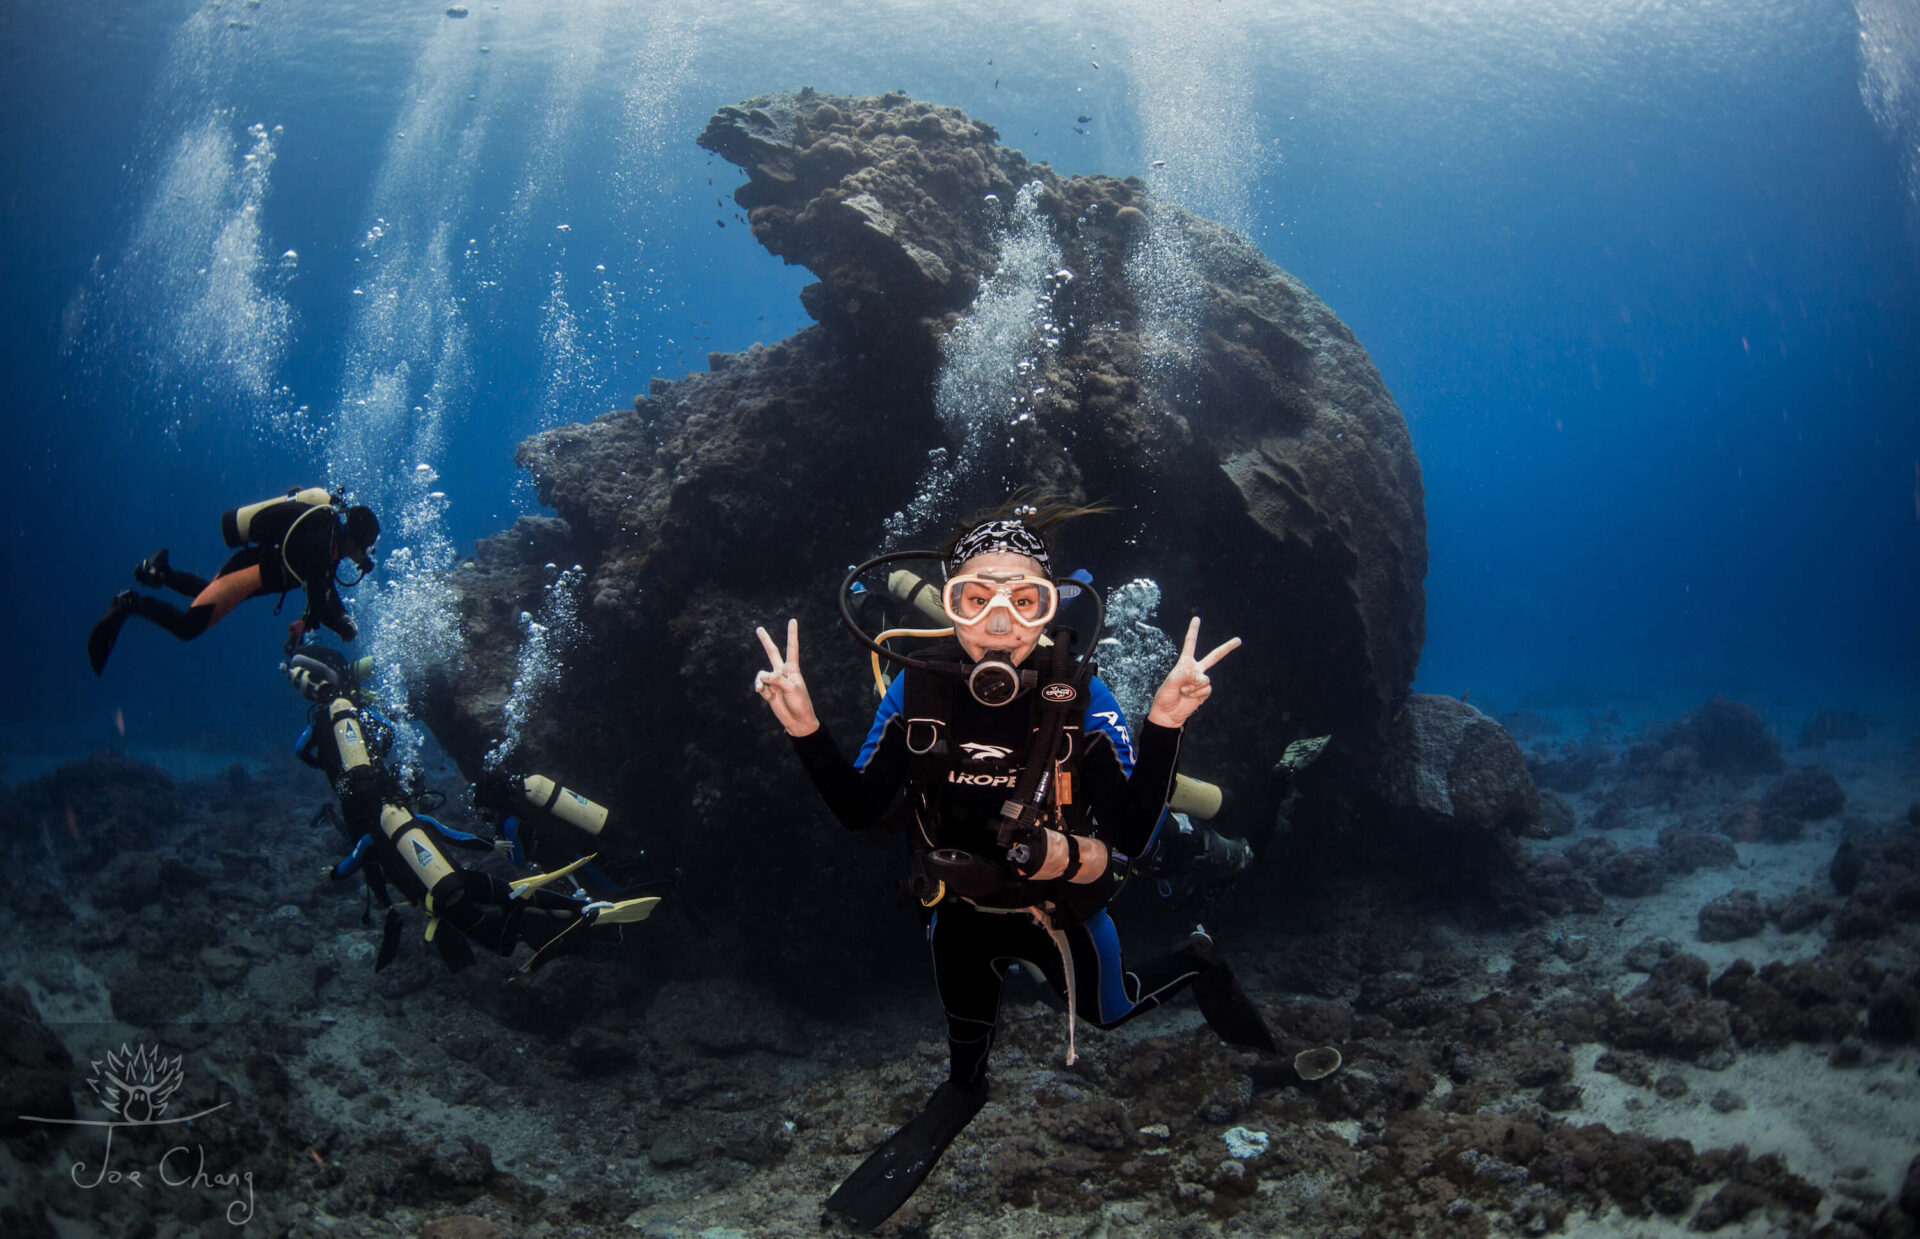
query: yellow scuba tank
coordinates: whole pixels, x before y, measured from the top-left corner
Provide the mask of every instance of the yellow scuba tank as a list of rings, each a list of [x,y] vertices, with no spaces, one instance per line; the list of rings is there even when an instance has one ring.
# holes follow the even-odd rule
[[[261,511],[290,499],[312,507],[332,506],[333,496],[324,487],[311,487],[304,489],[291,489],[283,495],[223,512],[221,520],[223,537],[228,546],[237,548],[247,545],[251,539],[251,524]]]
[[[887,574],[886,588],[889,595],[901,603],[911,605],[936,626],[946,626],[952,624],[942,605],[940,585],[927,580],[919,574],[905,568],[896,568]]]
[[[549,813],[562,822],[593,836],[598,836],[605,827],[609,813],[608,809],[574,791],[559,786],[546,776],[534,774],[520,779],[522,795],[530,808]]]
[[[391,804],[382,805],[380,820],[382,832],[393,845],[402,859],[427,892],[433,892],[440,882],[454,873],[456,869],[444,856],[419,819],[405,809]]]
[[[345,697],[338,697],[329,706],[329,716],[343,770],[350,773],[356,768],[370,766],[370,759],[367,751],[358,713],[350,700]]]
[[[1217,785],[1183,775],[1176,775],[1173,790],[1169,798],[1168,807],[1173,811],[1183,813],[1193,818],[1208,820],[1217,815],[1222,805],[1223,790]]]

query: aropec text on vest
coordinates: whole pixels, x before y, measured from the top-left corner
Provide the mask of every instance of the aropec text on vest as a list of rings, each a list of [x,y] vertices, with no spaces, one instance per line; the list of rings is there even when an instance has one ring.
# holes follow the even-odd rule
[[[1013,787],[1017,781],[1017,774],[968,773],[957,770],[949,770],[946,780],[951,784],[979,787]]]

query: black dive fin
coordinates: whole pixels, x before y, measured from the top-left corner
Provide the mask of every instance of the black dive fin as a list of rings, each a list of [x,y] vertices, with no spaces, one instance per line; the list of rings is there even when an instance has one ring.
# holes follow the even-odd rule
[[[1211,939],[1197,932],[1176,954],[1192,959],[1200,969],[1193,983],[1193,991],[1198,1005],[1209,1026],[1221,1040],[1238,1047],[1273,1053],[1279,1049],[1270,1028],[1256,1006],[1240,987],[1230,967]]]
[[[987,1088],[966,1089],[947,1081],[933,1094],[923,1111],[888,1139],[839,1186],[826,1203],[827,1208],[843,1215],[857,1230],[870,1231],[897,1211],[923,1182],[942,1153],[978,1112],[987,1099]]]
[[[432,935],[432,941],[442,961],[450,972],[459,972],[471,966],[476,961],[473,952],[464,935],[444,924],[438,924]]]
[[[396,958],[399,943],[402,920],[398,910],[388,907],[382,927],[381,940],[375,959],[375,972],[381,971]]]
[[[132,591],[127,591],[115,597],[108,609],[92,627],[87,638],[87,651],[90,664],[95,674],[100,676],[113,650],[125,621],[134,611]]]

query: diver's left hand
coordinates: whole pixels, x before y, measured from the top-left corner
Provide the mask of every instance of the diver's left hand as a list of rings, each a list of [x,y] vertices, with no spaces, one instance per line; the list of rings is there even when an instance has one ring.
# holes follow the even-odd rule
[[[1196,615],[1191,622],[1178,660],[1154,695],[1147,717],[1150,722],[1167,727],[1179,728],[1210,695],[1212,687],[1207,671],[1241,645],[1241,638],[1235,637],[1215,648],[1203,658],[1196,660],[1195,653],[1201,621]]]

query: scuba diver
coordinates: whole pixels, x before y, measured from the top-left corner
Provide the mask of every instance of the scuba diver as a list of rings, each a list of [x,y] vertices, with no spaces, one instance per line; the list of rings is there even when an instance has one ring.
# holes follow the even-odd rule
[[[1254,810],[1254,822],[1243,837],[1223,833],[1212,824],[1227,802],[1226,792],[1219,785],[1178,773],[1167,806],[1167,814],[1145,854],[1131,858],[1130,878],[1150,880],[1161,898],[1174,901],[1186,916],[1201,922],[1218,919],[1230,908],[1239,877],[1265,855],[1276,837],[1288,833],[1297,777],[1319,758],[1333,737],[1323,736],[1291,741],[1268,775],[1265,803]]]
[[[448,847],[487,852],[506,850],[492,841],[448,827],[427,814],[442,799],[401,778],[386,762],[395,736],[393,726],[373,708],[364,681],[369,660],[353,662],[326,646],[306,645],[281,666],[290,681],[311,703],[308,725],[296,745],[297,757],[327,774],[341,808],[325,805],[313,822],[331,821],[350,845],[349,855],[327,871],[337,881],[360,871],[367,883],[369,907],[376,896],[387,910],[374,967],[383,969],[397,953],[401,921],[396,902],[420,906],[428,916],[425,933],[451,971],[473,964],[472,943],[508,956],[522,941],[536,949],[530,967],[556,952],[583,951],[593,939],[619,938],[621,926],[645,920],[660,898],[595,899],[553,887],[590,866],[592,855],[514,882],[456,864],[447,854]],[[517,781],[524,796],[540,786],[546,804],[528,806],[533,813],[545,813],[563,793],[605,817],[605,811],[535,775]]]
[[[1155,693],[1137,742],[1110,690],[1092,672],[1100,621],[1076,658],[1077,632],[1052,623],[1064,597],[1096,593],[1054,578],[1046,533],[1065,520],[1097,510],[1051,504],[1006,506],[976,522],[941,552],[895,552],[854,568],[842,588],[840,609],[851,632],[879,658],[899,663],[856,760],[850,764],[816,714],[799,666],[798,621],[789,620],[784,653],[763,627],[756,631],[771,664],[754,679],[834,817],[851,830],[903,818],[911,823],[913,852],[908,885],[924,909],[936,983],[948,1024],[950,1075],[917,1116],[878,1148],[825,1203],[866,1231],[897,1211],[987,1099],[986,1073],[1005,976],[1021,962],[1036,967],[1067,1004],[1070,1064],[1076,1014],[1106,1029],[1162,1004],[1189,983],[1214,1033],[1232,1044],[1272,1052],[1274,1036],[1203,929],[1152,968],[1123,969],[1116,930],[1106,910],[1135,857],[1150,851],[1172,786],[1184,724],[1213,691],[1208,671],[1241,644],[1237,637],[1196,658],[1199,618],[1192,620],[1178,661]],[[946,575],[938,596],[947,627],[865,635],[848,602],[862,573],[889,561],[938,558]],[[883,643],[899,635],[942,638],[925,656],[902,654]]]
[[[542,774],[487,770],[475,781],[471,794],[475,808],[496,825],[497,838],[494,847],[515,865],[542,870],[566,870],[572,883],[596,897],[610,897],[638,886],[675,883],[676,877],[636,879],[631,869],[645,854],[634,841],[635,832],[604,806]],[[602,858],[620,855],[625,861],[615,866]]]
[[[375,513],[364,505],[346,505],[343,495],[312,487],[224,512],[220,521],[226,545],[239,549],[211,580],[171,566],[166,548],[155,552],[134,568],[135,583],[153,589],[168,589],[192,599],[185,610],[129,589],[117,594],[87,636],[88,657],[96,676],[102,672],[128,616],[139,616],[185,641],[195,639],[249,598],[305,587],[306,605],[299,624],[302,632],[323,624],[348,641],[358,634],[339,596],[338,585],[354,585],[372,569],[370,550],[381,532]],[[342,560],[350,561],[359,571],[352,581],[338,582],[335,575]]]

